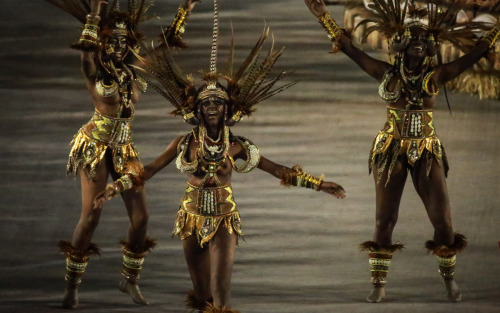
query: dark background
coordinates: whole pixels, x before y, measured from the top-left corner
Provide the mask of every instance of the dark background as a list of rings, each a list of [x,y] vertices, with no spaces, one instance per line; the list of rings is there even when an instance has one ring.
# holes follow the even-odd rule
[[[463,303],[447,303],[435,260],[425,252],[424,242],[432,237],[433,231],[422,204],[408,180],[393,240],[405,243],[406,249],[394,257],[390,273],[386,301],[382,304],[367,304],[364,299],[370,289],[368,257],[357,249],[358,243],[373,238],[375,199],[373,181],[367,170],[368,154],[373,138],[385,121],[384,103],[377,95],[378,85],[342,54],[330,55],[328,41],[320,26],[301,1],[221,0],[220,70],[224,69],[231,19],[234,27],[238,63],[244,58],[266,24],[270,26],[277,46],[287,46],[276,68],[291,71],[290,79],[300,81],[297,85],[272,99],[258,105],[256,114],[233,127],[233,133],[246,136],[259,146],[262,154],[274,161],[289,166],[299,163],[312,175],[322,174],[345,187],[348,197],[342,201],[302,188],[284,188],[272,176],[257,170],[248,174],[235,174],[233,186],[242,217],[246,238],[237,250],[233,279],[233,307],[244,312],[499,312],[500,298],[499,211],[500,109],[498,101],[481,101],[468,95],[450,94],[453,116],[448,113],[442,92],[435,115],[437,130],[446,148],[451,168],[448,181],[455,230],[468,236],[470,247],[458,258],[456,278],[463,291]],[[23,1],[3,0],[0,12],[0,96],[2,100],[0,119],[0,186],[0,312],[59,312],[64,286],[64,257],[58,254],[56,244],[59,239],[70,239],[80,213],[79,181],[64,176],[71,137],[91,116],[93,109],[80,72],[79,54],[68,46],[80,34],[80,25],[75,19],[41,0]],[[185,184],[185,178],[171,164],[147,184],[147,196],[150,218],[149,234],[159,239],[159,245],[146,260],[141,282],[143,293],[152,304],[148,308],[135,305],[116,288],[120,278],[121,254],[118,241],[125,236],[128,220],[120,198],[107,203],[93,241],[101,246],[104,254],[91,260],[80,289],[80,312],[184,312],[183,293],[191,287],[179,240],[170,238],[174,218]],[[169,114],[172,106],[150,89],[138,104],[134,127],[134,139],[144,163],[152,161],[176,137],[190,131],[189,126]],[[190,47],[176,58],[186,73],[196,74],[201,69],[208,70],[212,27],[212,3],[206,0],[196,7],[188,22],[185,38]],[[153,10],[163,19],[149,23],[142,29],[151,39],[158,34],[160,25],[170,25],[179,2],[158,0]],[[343,7],[330,7],[341,24]]]

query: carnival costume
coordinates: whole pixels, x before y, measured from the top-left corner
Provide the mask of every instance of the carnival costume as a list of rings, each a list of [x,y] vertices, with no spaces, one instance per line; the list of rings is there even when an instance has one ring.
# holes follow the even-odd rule
[[[454,22],[461,8],[458,1],[451,1],[447,9],[428,2],[427,8],[417,8],[413,0],[374,0],[368,6],[370,11],[366,19],[362,20],[356,27],[366,25],[364,39],[373,31],[377,31],[389,41],[390,53],[396,56],[393,65],[383,76],[379,89],[379,94],[386,102],[395,103],[403,97],[407,102],[405,109],[387,106],[387,120],[384,127],[377,135],[373,143],[369,159],[369,168],[370,174],[375,164],[378,171],[377,184],[383,183],[387,186],[394,166],[398,160],[407,164],[411,169],[414,165],[422,161],[428,177],[433,166],[443,166],[446,176],[448,171],[448,164],[444,149],[436,133],[432,110],[423,108],[424,98],[436,96],[439,91],[433,80],[434,66],[441,63],[442,58],[438,47],[441,42],[447,41],[462,50],[472,48],[476,43],[474,33],[488,27],[482,23],[467,22],[459,25]],[[375,241],[368,241],[360,244],[360,249],[369,252],[369,260],[372,276],[371,281],[374,287],[381,289],[381,297],[385,295],[383,288],[386,284],[387,276],[393,253],[402,249],[403,245],[398,243],[390,246],[379,246]],[[453,279],[457,253],[463,250],[468,243],[462,234],[455,234],[455,243],[451,246],[438,246],[432,240],[426,243],[427,249],[437,256],[440,274],[446,282]],[[410,42],[413,28],[423,29],[429,34],[427,38],[427,54],[420,73],[411,73],[404,66],[405,49]],[[342,34],[347,34],[346,30],[340,28],[327,12],[318,19],[334,45],[333,52],[339,52],[342,48],[338,41]],[[491,49],[499,38],[500,28],[499,23],[479,40],[486,41]],[[460,301],[459,295],[447,295],[451,301]],[[387,180],[383,182],[379,181],[385,172]],[[389,81],[394,86],[392,90],[388,89]],[[421,22],[424,18],[428,21],[425,25]]]
[[[433,118],[433,109],[422,109],[423,97],[430,97],[437,94],[437,91],[432,92],[430,86],[430,79],[435,72],[427,69],[416,79],[406,77],[403,62],[398,60],[394,67],[387,70],[379,87],[379,94],[383,100],[393,103],[399,100],[404,90],[411,92],[410,83],[417,91],[410,95],[410,100],[405,109],[400,109],[389,106],[387,108],[387,120],[384,127],[375,138],[369,157],[369,171],[371,172],[375,163],[379,172],[377,184],[379,183],[383,173],[387,171],[387,178],[385,185],[389,182],[392,170],[398,158],[403,158],[408,165],[413,167],[417,161],[425,162],[427,177],[433,165],[433,159],[442,160],[446,176],[448,171],[448,164],[445,152],[435,130]],[[390,92],[386,88],[391,79],[397,75],[402,77],[398,80],[394,91]]]
[[[263,45],[270,31],[267,26],[249,55],[238,69],[233,72],[234,40],[230,44],[228,71],[223,74],[217,72],[218,18],[218,2],[214,0],[214,28],[209,72],[203,74],[204,85],[196,89],[192,76],[183,75],[176,64],[168,47],[161,52],[155,49],[144,58],[140,58],[147,75],[148,83],[171,103],[175,108],[173,114],[182,116],[186,123],[197,126],[179,141],[177,148],[176,168],[182,173],[195,174],[202,179],[198,187],[188,183],[178,212],[174,227],[173,234],[185,239],[191,236],[196,236],[201,247],[209,243],[218,230],[222,228],[232,234],[243,235],[240,216],[233,195],[231,186],[222,184],[219,179],[218,174],[222,167],[229,165],[237,172],[246,173],[257,167],[260,161],[259,149],[247,138],[233,135],[229,128],[238,122],[244,116],[250,116],[254,105],[292,86],[294,82],[275,87],[276,83],[284,77],[284,70],[271,79],[267,77],[283,50],[275,51],[273,46],[261,62],[259,58]],[[223,124],[217,139],[209,138],[201,110],[201,103],[224,106]],[[302,171],[301,167],[295,167],[282,183],[286,185],[302,186],[319,190],[323,178],[315,178]],[[188,308],[207,313],[237,313],[238,311],[225,308],[217,308],[210,302],[203,302],[196,298],[194,292],[190,292],[186,301]],[[237,163],[229,153],[229,149],[238,144],[247,156],[242,164]],[[227,81],[226,87],[219,83],[220,77]],[[148,78],[156,79],[159,85]]]
[[[117,193],[132,189],[141,191],[143,184],[143,166],[131,140],[131,125],[134,114],[134,106],[132,100],[135,85],[140,91],[145,92],[147,83],[130,64],[125,64],[134,53],[138,53],[143,36],[138,30],[138,24],[154,16],[146,14],[151,4],[141,0],[128,0],[128,11],[120,11],[119,1],[114,1],[111,7],[104,3],[101,15],[91,15],[91,4],[89,0],[46,0],[50,3],[70,14],[84,24],[83,30],[79,40],[70,47],[80,50],[93,52],[97,69],[95,87],[98,95],[104,97],[120,97],[119,111],[116,116],[107,116],[96,110],[89,122],[82,126],[72,141],[66,173],[76,175],[80,173],[90,180],[95,177],[97,168],[105,159],[106,154],[110,156],[113,169],[120,177],[113,184],[109,184],[107,188],[113,188]],[[134,246],[125,240],[121,241],[123,255],[122,280],[119,285],[120,291],[130,293],[134,302],[141,304],[148,304],[139,291],[137,283],[145,256],[157,243],[154,239],[147,237],[142,246]],[[91,255],[100,254],[99,248],[93,242],[87,251],[79,251],[71,246],[71,242],[61,241],[59,244],[61,252],[66,255],[66,293],[63,303],[64,308],[74,308],[78,306],[77,290]],[[128,50],[120,67],[116,67],[109,55],[113,53],[113,47],[105,44],[112,35],[126,37]],[[180,7],[173,24],[168,28],[166,33],[173,42],[180,43],[188,12]],[[127,288],[127,284],[131,284],[133,289],[131,294]]]

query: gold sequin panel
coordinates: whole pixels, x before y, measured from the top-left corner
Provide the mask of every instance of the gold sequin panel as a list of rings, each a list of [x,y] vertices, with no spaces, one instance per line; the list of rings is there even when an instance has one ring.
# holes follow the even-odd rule
[[[114,169],[117,173],[137,175],[138,174],[137,169],[142,167],[139,160],[138,155],[132,143],[116,146],[111,146],[106,143],[87,136],[82,128],[75,136],[71,143],[72,147],[69,156],[67,167],[67,173],[72,174],[76,176],[80,170],[84,170],[88,178],[92,178],[95,176],[97,168],[102,161],[108,148],[111,149]],[[127,166],[132,163],[137,163],[139,166]],[[127,172],[132,169],[135,172]]]
[[[122,145],[129,144],[131,140],[131,124],[132,118],[114,118],[106,116],[96,110],[90,121],[82,127],[88,137],[97,140],[102,141],[109,145]]]
[[[373,162],[378,154],[386,155],[392,143],[397,139],[398,155],[406,155],[409,164],[413,166],[417,160],[419,160],[425,149],[434,155],[437,159],[441,159],[443,155],[443,149],[440,141],[435,132],[433,120],[432,110],[403,110],[387,107],[387,121],[383,130],[381,130],[375,139],[371,152],[370,161]]]
[[[436,135],[433,120],[433,114],[432,110],[404,110],[387,107],[387,121],[384,129],[387,133],[392,134],[397,138],[422,138],[431,137]]]
[[[181,239],[185,239],[195,233],[201,245],[202,246],[213,237],[221,225],[231,234],[235,231],[239,236],[243,235],[241,228],[241,220],[232,195],[232,191],[230,186],[226,186],[217,188],[197,188],[188,184],[185,195],[182,200],[180,208],[178,212],[174,228],[173,235],[179,235]]]
[[[425,150],[429,151],[432,154],[438,159],[441,159],[443,155],[443,149],[440,141],[437,136],[420,139],[410,139],[408,138],[400,139],[399,152],[398,154],[407,156],[408,163],[413,166],[417,160],[419,160]],[[394,140],[398,140],[393,135],[381,130],[377,136],[372,147],[371,160],[373,162],[376,156],[380,154],[385,155],[388,151],[390,145]]]

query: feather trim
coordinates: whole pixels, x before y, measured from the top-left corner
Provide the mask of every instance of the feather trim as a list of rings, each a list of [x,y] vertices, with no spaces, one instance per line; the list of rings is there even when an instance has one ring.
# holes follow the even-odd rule
[[[388,246],[381,246],[377,243],[373,241],[368,241],[361,243],[359,246],[360,251],[377,252],[393,253],[397,251],[402,251],[400,250],[404,249],[404,245],[400,243],[393,244]]]
[[[145,57],[135,54],[138,59],[142,64],[142,68],[136,68],[143,72],[148,82],[152,87],[156,91],[166,99],[175,107],[174,114],[182,114],[193,109],[196,92],[192,76],[184,75],[180,70],[172,56],[172,51],[169,47],[167,37],[163,37],[164,45],[155,49],[153,42],[150,50],[142,44],[143,50],[147,52]],[[153,79],[158,83],[153,83]]]
[[[453,80],[446,84],[450,89],[450,90],[469,94],[478,96],[481,99],[500,99],[500,71],[493,70],[487,71],[469,69]]]
[[[208,303],[205,310],[204,309],[203,313],[239,313],[241,312],[236,310],[225,308],[226,307],[218,308],[213,305],[214,304],[209,303]]]
[[[61,240],[58,243],[59,251],[67,256],[75,256],[79,258],[87,258],[92,255],[101,255],[101,250],[95,243],[91,243],[85,252],[76,249],[72,246],[70,242]]]
[[[442,245],[438,245],[434,240],[429,240],[424,244],[429,253],[431,253],[437,256],[442,257],[448,258],[453,256],[461,252],[466,248],[468,244],[467,239],[464,235],[458,233],[454,233],[454,243],[450,246]]]
[[[259,58],[262,48],[269,33],[269,27],[265,27],[260,37],[245,60],[233,75],[234,42],[232,38],[228,60],[227,73],[201,72],[202,80],[207,81],[218,81],[224,78],[227,83],[226,88],[232,112],[238,112],[242,115],[251,115],[254,110],[253,106],[293,86],[297,82],[290,82],[277,87],[277,83],[284,78],[286,73],[282,71],[272,79],[268,77],[276,62],[283,52],[283,48],[275,51],[273,42],[266,56],[259,63]],[[162,46],[156,49],[146,49],[146,57],[135,54],[142,64],[142,68],[136,68],[143,72],[152,88],[174,105],[175,109],[172,113],[179,115],[195,111],[197,93],[192,76],[185,76],[177,66],[172,56],[172,51],[165,34]],[[152,82],[153,78],[157,83]]]
[[[183,301],[185,302],[188,309],[196,310],[200,311],[204,311],[207,305],[207,303],[213,302],[212,298],[208,301],[203,301],[199,300],[196,298],[194,290],[190,290],[187,292],[186,299]]]
[[[235,75],[231,77],[227,75],[225,77],[228,82],[227,89],[230,100],[233,105],[233,112],[239,111],[244,115],[250,116],[254,110],[253,106],[293,86],[297,82],[291,82],[275,88],[276,83],[284,78],[286,71],[282,71],[273,78],[268,79],[268,75],[283,52],[284,48],[277,50],[274,49],[274,37],[270,49],[259,65],[258,61],[263,46],[269,34],[269,27],[265,27],[260,37],[248,56],[239,68]]]
[[[149,237],[146,237],[144,244],[141,246],[131,246],[129,241],[124,240],[120,240],[120,244],[122,245],[123,249],[125,249],[133,253],[137,254],[141,254],[143,255],[151,251],[157,244],[157,240],[153,238]]]

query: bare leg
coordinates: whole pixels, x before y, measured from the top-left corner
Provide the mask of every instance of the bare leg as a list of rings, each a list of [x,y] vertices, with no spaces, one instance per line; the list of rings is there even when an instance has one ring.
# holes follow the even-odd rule
[[[126,253],[128,258],[131,257],[142,263],[147,252],[146,242],[146,238],[148,215],[145,198],[144,191],[140,191],[138,192],[132,189],[130,189],[123,192],[121,195],[126,207],[130,222],[127,239],[126,249],[131,251]],[[147,300],[143,297],[138,284],[140,269],[131,268],[124,260],[124,267],[122,271],[123,278],[120,282],[119,287],[121,291],[130,295],[134,303],[145,305],[149,304]]]
[[[392,244],[392,234],[398,218],[399,208],[400,202],[407,177],[407,169],[403,163],[398,160],[393,168],[389,182],[385,185],[387,178],[387,170],[379,174],[377,165],[375,165],[373,170],[376,190],[376,226],[374,236],[375,243],[380,247],[390,247]],[[385,295],[385,290],[383,284],[385,284],[385,275],[384,282],[379,285],[374,283],[372,289],[366,299],[369,302],[376,303],[381,302]]]
[[[442,161],[432,160],[433,164],[428,178],[427,176],[423,162],[418,162],[412,172],[412,179],[416,190],[423,202],[430,220],[434,228],[434,240],[437,244],[449,246],[453,244],[454,239],[449,200],[444,171]]]
[[[198,306],[202,307],[200,304],[211,300],[212,296],[210,281],[210,251],[208,246],[201,248],[195,235],[192,235],[183,240],[184,255],[187,263],[193,285],[194,293]]]
[[[147,226],[149,215],[148,215],[144,191],[145,190],[137,192],[134,190],[130,189],[122,192],[122,197],[124,201],[126,207],[130,222],[127,239],[131,247],[143,247],[145,243],[146,236],[147,230]]]
[[[93,210],[93,202],[96,195],[105,189],[109,172],[105,162],[101,162],[97,169],[95,177],[90,181],[82,170],[80,174],[82,198],[82,212],[78,223],[74,231],[72,242],[72,246],[76,249],[83,252],[87,250],[89,246],[95,230],[99,222],[101,210]]]
[[[454,236],[451,218],[451,213],[448,194],[443,167],[442,161],[433,160],[433,164],[428,178],[427,176],[423,162],[416,165],[412,172],[413,183],[417,191],[423,202],[430,220],[434,228],[434,242],[439,245],[444,245],[450,248],[454,243]],[[461,292],[453,277],[443,277],[447,292],[448,299],[455,302],[461,300]]]
[[[395,165],[391,174],[390,180],[386,186],[385,183],[387,180],[387,171],[383,172],[378,184],[376,183],[379,178],[378,175],[378,168],[375,164],[373,169],[376,191],[376,226],[374,236],[374,240],[379,246],[386,247],[392,245],[392,234],[395,226],[398,219],[399,207],[407,176],[407,169],[405,165],[398,160]]]
[[[234,231],[230,234],[225,228],[220,227],[215,236],[211,240],[209,244],[210,251],[211,279],[211,289],[214,302],[214,306],[220,308],[224,307],[230,310],[231,306],[231,291],[230,287],[233,264],[234,260],[237,237]]]
[[[101,210],[93,210],[93,201],[96,195],[105,188],[109,171],[108,170],[105,162],[102,162],[97,169],[97,172],[93,180],[88,179],[84,171],[80,172],[81,181],[82,203],[82,209],[80,218],[73,235],[71,246],[81,255],[86,254],[91,242],[92,237],[99,222]],[[81,273],[69,272],[66,276],[67,283],[63,301],[63,308],[76,308],[78,305],[78,287],[81,281],[81,275],[83,275],[84,268]],[[85,262],[82,258],[77,262],[82,265],[88,263],[88,257]]]

